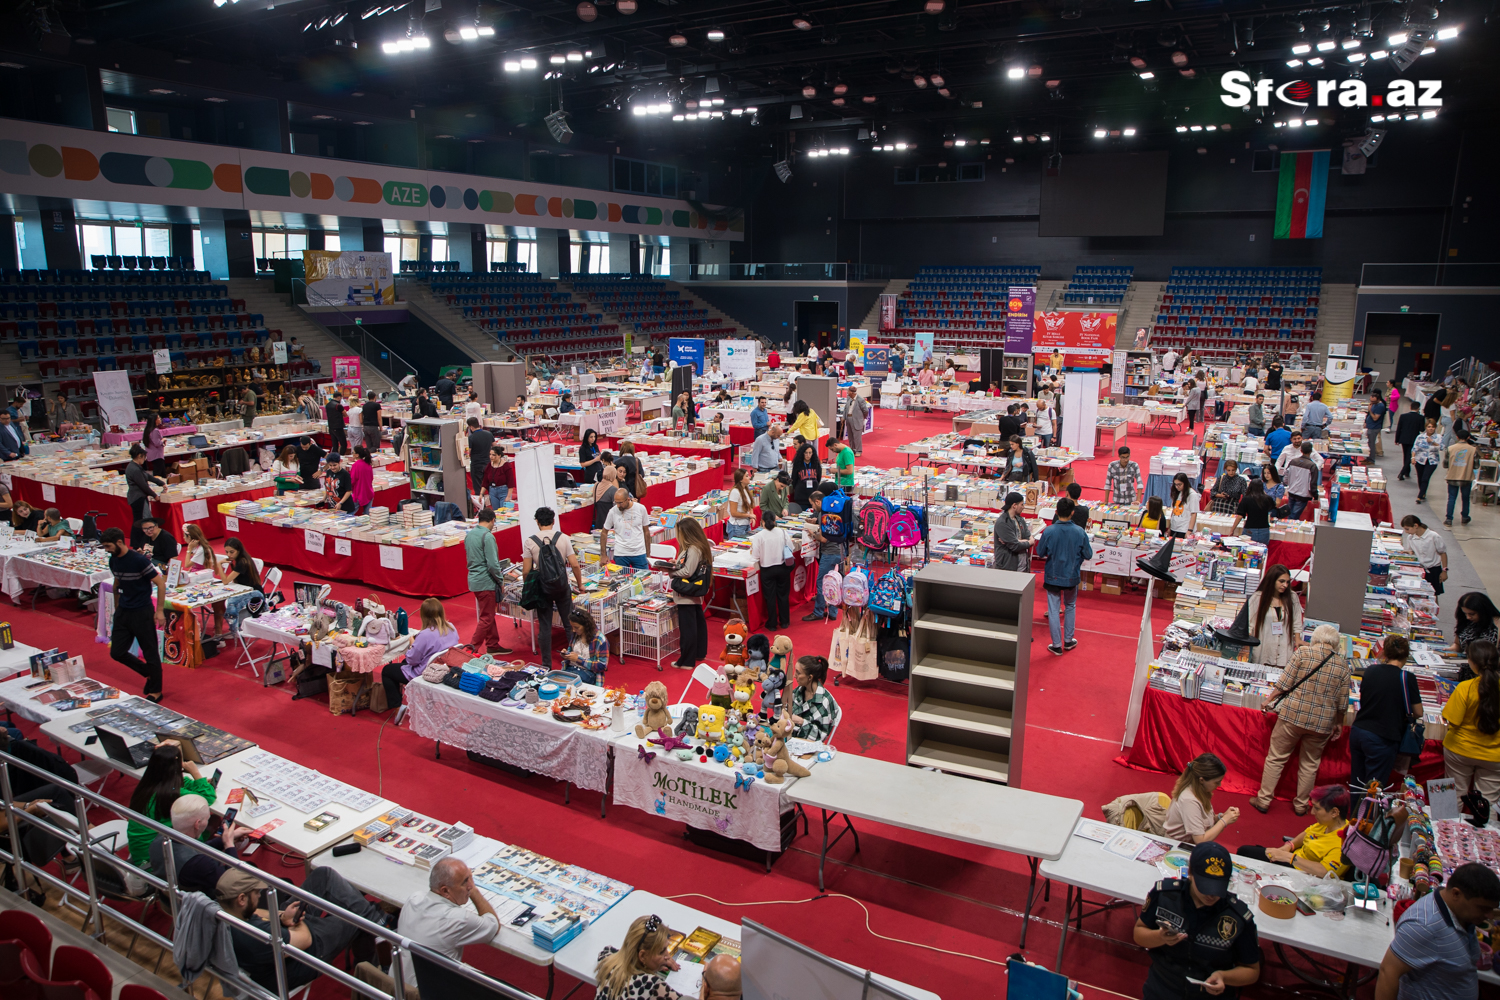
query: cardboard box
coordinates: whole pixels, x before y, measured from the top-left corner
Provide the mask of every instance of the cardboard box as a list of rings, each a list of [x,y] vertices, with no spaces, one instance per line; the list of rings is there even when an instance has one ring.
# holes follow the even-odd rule
[[[198,475],[197,465],[194,462],[189,461],[185,462],[179,462],[177,466],[177,473],[180,482],[197,481]]]
[[[204,478],[209,468],[209,459],[205,456],[198,456],[195,461],[195,466],[200,478]]]
[[[1122,595],[1122,586],[1117,582],[1106,582],[1099,588],[1101,593],[1113,595]]]

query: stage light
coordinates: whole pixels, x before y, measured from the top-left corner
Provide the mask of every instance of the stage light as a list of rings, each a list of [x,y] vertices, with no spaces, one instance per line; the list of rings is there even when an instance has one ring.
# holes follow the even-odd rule
[[[1300,59],[1291,59],[1286,62],[1286,65],[1291,68],[1297,68],[1303,65],[1303,61]]]
[[[568,62],[577,63],[581,63],[583,60],[583,55],[580,51],[574,50],[566,53],[565,57]]]
[[[1307,61],[1307,64],[1311,66],[1320,66],[1324,64],[1324,60],[1320,57],[1313,57]]]
[[[706,35],[707,40],[711,42],[722,42],[726,36],[724,30],[718,27],[713,27],[707,30]]]
[[[1389,54],[1386,50],[1382,49],[1373,51],[1368,55],[1371,60],[1381,60],[1387,58]]]
[[[924,12],[933,15],[940,14],[945,10],[946,0],[925,0],[924,7]]]
[[[575,9],[579,19],[585,22],[593,22],[598,17],[598,8],[594,3],[585,1],[578,3]]]
[[[1320,52],[1325,52],[1330,51],[1336,47],[1336,43],[1330,39],[1324,39],[1316,42],[1316,49]]]
[[[547,115],[544,120],[553,138],[560,143],[567,144],[570,140],[573,133],[571,129],[567,124],[567,114],[560,110]]]
[[[1301,43],[1293,46],[1291,50],[1294,55],[1307,55],[1311,50],[1311,46],[1305,43]]]
[[[1357,49],[1362,45],[1361,39],[1351,37],[1342,41],[1341,46],[1346,51]]]
[[[1402,33],[1394,34],[1388,37],[1388,44],[1393,47],[1398,46],[1406,42],[1408,37],[1407,33]]]
[[[1346,57],[1349,63],[1356,64],[1363,63],[1368,57],[1363,53],[1352,53]]]
[[[1459,33],[1459,28],[1455,27],[1447,27],[1439,30],[1436,35],[1437,40],[1449,40],[1457,37]]]
[[[468,41],[477,40],[479,36],[477,28],[470,26],[466,26],[458,29],[459,37],[463,40]]]
[[[551,65],[561,66],[566,64],[567,58],[565,54],[559,53],[555,53],[550,55],[548,60]]]
[[[1385,115],[1372,115],[1369,120],[1372,122],[1376,123],[1385,122]]]
[[[1050,134],[1043,133],[1039,138],[1041,142],[1050,142],[1051,138]]]
[[[680,33],[673,33],[668,40],[670,45],[674,47],[683,47],[688,44],[688,40],[686,36]]]
[[[642,105],[632,105],[632,114],[639,116],[643,116],[647,114],[646,106]]]
[[[1319,123],[1317,119],[1306,119],[1303,124],[1309,127],[1317,126]]]
[[[1421,112],[1421,118],[1425,120],[1435,119],[1439,113],[1435,110],[1429,110],[1427,111]]]
[[[1288,121],[1288,126],[1294,128],[1301,127],[1303,123],[1301,119],[1292,119]]]
[[[1123,130],[1123,135],[1128,137],[1136,134],[1136,128],[1127,128]]]
[[[1179,125],[1180,126],[1176,126],[1176,132],[1181,133],[1185,133],[1189,131],[1188,127]]]
[[[1023,79],[1026,74],[1026,70],[1022,67],[1012,67],[1007,70],[1007,77],[1012,80],[1016,80]]]
[[[1103,129],[1096,129],[1093,133],[1094,138],[1098,139],[1107,137],[1107,130]]]
[[[811,31],[813,26],[811,22],[805,18],[801,17],[795,17],[792,22],[793,26],[798,30],[805,31]]]
[[[930,74],[929,79],[932,85],[940,88],[946,85],[944,78],[940,73],[934,73]]]
[[[927,79],[921,74],[918,74],[913,77],[913,84],[920,89],[924,89],[927,87],[928,83]]]
[[[1139,78],[1142,80],[1150,80],[1154,79],[1155,75],[1152,71],[1144,71],[1139,74]]]
[[[639,7],[638,0],[617,0],[616,7],[617,11],[623,15],[633,15],[638,11]]]
[[[523,57],[520,61],[521,70],[534,70],[538,68],[538,60],[532,57]]]

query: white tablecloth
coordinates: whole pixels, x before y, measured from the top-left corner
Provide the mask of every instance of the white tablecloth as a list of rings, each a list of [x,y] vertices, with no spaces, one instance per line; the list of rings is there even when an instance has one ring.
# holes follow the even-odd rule
[[[21,594],[27,586],[45,586],[76,590],[89,590],[95,585],[112,580],[112,575],[106,568],[90,574],[54,566],[17,555],[7,559],[0,571],[0,589],[17,604]]]
[[[38,542],[13,539],[9,543],[0,548],[0,589],[16,603],[24,589],[22,582],[11,569],[11,563],[16,559],[24,556],[42,547]]]
[[[463,692],[417,679],[407,684],[405,699],[410,709],[411,729],[416,735],[480,754],[592,791],[605,792],[607,784],[609,739],[613,734],[607,730],[593,731],[554,720],[549,716],[503,706]]]

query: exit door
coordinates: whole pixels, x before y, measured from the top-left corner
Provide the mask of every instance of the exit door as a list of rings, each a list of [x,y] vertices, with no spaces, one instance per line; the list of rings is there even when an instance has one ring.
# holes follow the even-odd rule
[[[794,308],[795,347],[800,352],[804,354],[809,344],[833,349],[840,347],[839,324],[839,302],[795,301]]]

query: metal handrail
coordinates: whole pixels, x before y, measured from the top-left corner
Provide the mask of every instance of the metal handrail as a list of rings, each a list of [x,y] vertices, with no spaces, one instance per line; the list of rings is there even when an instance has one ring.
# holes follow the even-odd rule
[[[104,909],[94,870],[97,862],[131,874],[166,897],[175,923],[179,910],[174,851],[162,851],[167,869],[165,880],[104,849],[89,837],[88,807],[96,806],[210,857],[229,868],[245,872],[268,885],[268,911],[277,919],[281,895],[305,902],[391,945],[393,990],[388,994],[332,965],[220,909],[215,917],[233,928],[271,945],[278,990],[272,994],[241,973],[232,984],[261,1000],[289,1000],[285,962],[288,956],[373,1000],[405,1000],[402,952],[417,955],[509,1000],[540,1000],[535,995],[489,976],[279,878],[84,787],[5,752],[0,752],[0,808],[4,809],[10,849],[0,848],[0,863],[16,866],[23,886],[25,873],[63,892],[65,901],[76,897],[88,906],[84,927],[92,922],[96,928],[91,937],[104,941]],[[26,812],[13,797],[10,768],[16,768],[74,794],[76,829],[66,829]],[[81,859],[86,891],[22,858],[19,822],[38,826],[70,846]],[[174,943],[140,922],[111,907],[109,917],[165,950],[171,951]],[[204,971],[223,980],[232,971],[208,968]]]
[[[473,327],[481,337],[492,338],[499,347],[510,354],[509,360],[524,361],[524,357],[510,345],[491,332],[479,327],[460,313],[457,318],[462,322]],[[431,298],[434,306],[440,305],[452,312],[455,308],[439,301],[429,287],[425,290]],[[400,277],[396,284],[400,286]],[[420,286],[424,282],[415,282]],[[460,274],[465,272],[456,272]]]
[[[363,325],[356,317],[352,317],[337,306],[331,306],[338,316],[348,321],[344,326],[353,327],[359,330],[360,339],[372,342],[382,350],[392,359],[399,362],[406,369],[405,374],[416,375],[418,370],[378,338],[364,329]],[[348,346],[355,348],[365,360],[373,362],[366,346],[352,344],[348,336],[320,324],[319,325],[327,332],[345,341]],[[295,287],[300,282],[304,288],[304,301],[306,297],[307,282],[303,279],[292,277],[292,299],[295,304]],[[373,365],[394,385],[400,383],[400,378],[393,377],[393,373],[384,371],[379,365]]]

